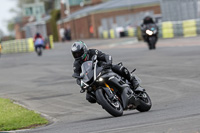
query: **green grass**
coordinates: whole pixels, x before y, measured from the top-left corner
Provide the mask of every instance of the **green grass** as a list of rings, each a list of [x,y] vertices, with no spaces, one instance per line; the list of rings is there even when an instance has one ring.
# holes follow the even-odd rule
[[[45,118],[41,117],[40,114],[33,112],[35,111],[28,110],[18,105],[13,103],[12,101],[8,99],[4,99],[0,98],[0,131],[5,131],[21,129],[28,128],[33,128],[40,125],[47,124],[48,122]]]

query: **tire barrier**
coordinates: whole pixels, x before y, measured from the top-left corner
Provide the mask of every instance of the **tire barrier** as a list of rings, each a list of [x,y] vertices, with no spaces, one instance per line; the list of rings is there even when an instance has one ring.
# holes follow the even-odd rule
[[[2,42],[2,54],[12,53],[16,53],[31,52],[35,50],[33,49],[34,47],[33,43],[32,44],[33,46],[31,46],[31,43],[29,46],[30,38],[28,39],[14,40]],[[33,41],[33,40],[32,38],[32,43]]]
[[[49,37],[49,41],[50,49],[53,49],[54,47],[53,39],[53,35],[50,35]]]
[[[35,51],[34,42],[33,43],[33,38],[29,38],[25,39],[15,40],[8,41],[4,41],[1,43],[2,47],[2,51],[1,52],[2,54],[13,53],[22,53],[31,52]],[[47,44],[50,49],[54,48],[53,37],[51,34],[49,37],[45,39],[45,46],[47,46]]]
[[[173,38],[174,36],[174,31],[172,22],[163,22],[162,25],[162,37],[165,38]]]
[[[132,28],[128,28],[128,36],[130,37],[134,37],[135,35],[135,30],[136,32],[135,28],[131,27]]]
[[[197,32],[198,27],[200,28],[197,24],[198,20],[184,20],[186,21],[165,22],[162,23],[162,27],[160,27],[162,31],[162,34],[159,36],[162,38],[166,38],[183,37],[192,37],[197,36],[198,32]]]
[[[190,37],[197,36],[197,32],[196,21],[194,20],[186,20],[188,21],[183,21],[183,33],[184,37]]]
[[[170,21],[164,22],[157,24],[159,28],[159,38],[166,38],[183,37],[193,37],[199,35],[200,35],[200,20],[196,19],[198,20],[194,20],[176,21]],[[139,25],[138,27],[134,27],[124,28],[124,33],[126,33],[125,36],[132,37],[136,37],[139,39],[137,40],[142,40],[140,29]],[[115,29],[111,29],[109,30],[104,30],[101,34],[104,39],[120,37],[125,37],[123,36],[115,36],[118,34],[116,30]]]
[[[115,32],[112,28],[110,31],[110,38],[113,38],[111,39],[115,38]]]
[[[108,36],[108,31],[103,31],[103,37],[104,39],[108,39],[109,37],[108,38],[109,34]]]
[[[113,29],[108,30],[110,31],[104,30],[101,34],[101,36],[105,39],[111,38],[112,39],[118,37],[122,37],[126,36],[133,37],[135,36],[137,31],[136,28],[132,27],[131,27],[126,30],[122,32],[118,33],[117,33],[117,31]],[[118,35],[116,34],[120,34]]]

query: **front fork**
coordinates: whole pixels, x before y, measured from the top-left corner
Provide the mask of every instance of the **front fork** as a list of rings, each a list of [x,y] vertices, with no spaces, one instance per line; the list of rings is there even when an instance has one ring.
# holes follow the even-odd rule
[[[107,94],[109,99],[112,100],[115,98],[115,94],[112,92],[115,91],[111,88],[110,87],[108,84],[104,83],[106,87],[103,87],[103,89],[106,93]]]

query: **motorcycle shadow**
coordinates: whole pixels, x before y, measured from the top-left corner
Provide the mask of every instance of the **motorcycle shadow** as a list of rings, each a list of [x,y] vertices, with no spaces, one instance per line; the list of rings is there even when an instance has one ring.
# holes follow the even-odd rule
[[[127,111],[127,112],[123,114],[124,115],[119,117],[107,116],[95,118],[91,118],[83,120],[81,120],[73,122],[73,123],[82,122],[88,122],[101,120],[112,119],[121,118],[126,116],[133,115],[141,114],[141,112],[131,112]]]

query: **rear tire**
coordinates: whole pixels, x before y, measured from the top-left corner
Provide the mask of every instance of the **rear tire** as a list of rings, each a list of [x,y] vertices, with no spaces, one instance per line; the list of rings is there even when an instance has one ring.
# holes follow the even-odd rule
[[[116,103],[110,101],[107,96],[105,92],[101,89],[97,89],[99,90],[96,90],[95,94],[96,94],[97,101],[102,107],[104,109],[110,114],[115,117],[118,117],[123,115],[123,108],[120,102],[118,101],[114,102]]]
[[[138,94],[140,101],[140,105],[138,105],[137,110],[141,112],[145,112],[150,110],[152,105],[151,99],[150,99],[149,95],[145,92],[140,92],[139,96]]]
[[[41,56],[42,54],[42,48],[38,48],[37,50],[38,56]]]

